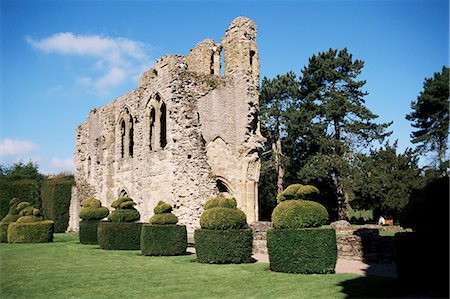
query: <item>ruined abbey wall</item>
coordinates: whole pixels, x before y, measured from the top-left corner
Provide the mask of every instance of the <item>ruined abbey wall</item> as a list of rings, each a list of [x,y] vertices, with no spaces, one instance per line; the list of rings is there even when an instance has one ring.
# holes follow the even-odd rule
[[[199,226],[199,218],[206,200],[219,194],[235,197],[239,206],[246,214],[249,223],[258,220],[258,186],[260,166],[258,152],[261,148],[262,138],[259,131],[258,105],[259,60],[256,45],[256,24],[245,17],[238,17],[232,22],[220,44],[208,39],[201,42],[187,56],[169,55],[158,60],[153,68],[143,74],[139,87],[107,104],[91,111],[86,121],[77,128],[76,135],[75,161],[76,169],[76,189],[73,193],[70,228],[77,231],[78,225],[77,205],[87,196],[96,196],[107,207],[120,196],[127,195],[135,200],[143,222],[148,222],[158,201],[163,200],[174,205],[174,213],[179,217],[180,223],[186,225],[190,233]],[[222,52],[224,56],[224,67],[220,65]]]

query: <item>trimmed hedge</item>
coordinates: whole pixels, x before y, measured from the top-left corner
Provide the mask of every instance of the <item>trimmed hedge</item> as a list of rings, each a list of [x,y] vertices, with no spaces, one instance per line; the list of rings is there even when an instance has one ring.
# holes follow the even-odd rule
[[[178,217],[172,213],[163,213],[161,214],[156,214],[151,217],[149,221],[150,224],[159,225],[171,225],[176,224],[178,221]]]
[[[98,243],[101,249],[112,250],[140,250],[140,237],[141,233],[142,223],[130,222],[107,222],[101,221],[98,226],[97,235]]]
[[[216,197],[218,198],[209,199],[205,204],[204,210],[205,209],[206,210],[217,207],[226,208],[235,208],[237,207],[237,203],[235,198],[230,198]]]
[[[0,177],[0,219],[2,219],[8,214],[9,206],[10,201],[15,197],[29,201],[33,206],[40,207],[40,186],[41,182],[36,179],[30,179],[22,178],[22,179],[6,177]]]
[[[144,224],[142,228],[140,245],[141,251],[143,255],[160,256],[171,256],[184,254],[186,252],[187,244],[187,233],[186,226],[174,225],[154,225]]]
[[[100,221],[98,220],[81,220],[79,223],[79,235],[80,243],[83,244],[98,244],[97,233],[98,228]]]
[[[319,189],[314,186],[310,185],[295,184],[291,184],[281,193],[277,196],[277,200],[278,202],[288,200],[316,200],[320,193]]]
[[[9,224],[8,229],[7,235],[8,243],[40,243],[53,242],[54,222],[50,220],[44,220],[44,221],[29,223],[18,223],[14,222]]]
[[[7,232],[9,223],[4,222],[0,222],[0,243],[7,243]]]
[[[319,227],[327,222],[329,217],[326,208],[319,203],[313,201],[301,200],[287,200],[278,204],[272,214],[273,227],[277,229],[306,228],[304,227]]]
[[[69,222],[69,210],[72,186],[75,184],[73,176],[57,176],[43,181],[41,189],[42,211],[45,218],[48,219],[53,220],[55,224],[55,232],[66,232]]]
[[[140,213],[133,206],[137,204],[131,198],[127,197],[122,197],[111,203],[111,207],[115,208],[108,217],[108,221],[113,222],[134,222],[140,220]]]
[[[203,263],[225,264],[230,263],[244,263],[253,262],[252,255],[252,249],[253,235],[250,229],[211,230],[208,229],[197,229],[194,234],[197,257],[197,261]]]
[[[337,252],[336,235],[334,229],[273,229],[268,231],[267,236],[267,244],[269,253],[270,265],[270,269],[277,272],[293,273],[310,274],[314,273],[319,274],[334,273],[337,259]]]

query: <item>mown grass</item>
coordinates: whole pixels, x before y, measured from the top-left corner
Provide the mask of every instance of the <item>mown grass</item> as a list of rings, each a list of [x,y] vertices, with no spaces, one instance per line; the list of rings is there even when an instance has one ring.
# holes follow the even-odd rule
[[[400,295],[397,290],[395,280],[384,278],[346,274],[322,275],[301,275],[270,272],[267,264],[260,263],[233,265],[217,265],[203,264],[195,262],[195,254],[175,257],[157,257],[141,256],[139,251],[107,251],[98,249],[98,245],[80,245],[76,235],[62,234],[55,234],[55,242],[44,244],[0,244],[0,298],[337,298],[360,297],[388,297]]]

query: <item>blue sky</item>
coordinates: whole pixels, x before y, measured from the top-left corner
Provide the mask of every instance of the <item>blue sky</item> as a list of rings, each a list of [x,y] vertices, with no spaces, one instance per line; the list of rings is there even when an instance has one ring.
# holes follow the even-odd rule
[[[368,80],[365,89],[370,93],[366,98],[367,107],[380,116],[379,121],[394,121],[392,141],[398,139],[400,152],[411,145],[409,136],[412,129],[405,116],[410,110],[410,101],[415,100],[422,89],[424,78],[429,77],[449,64],[449,1],[432,0],[340,1],[147,1],[15,1],[1,0],[1,88],[0,163],[9,164],[19,161],[36,161],[43,173],[57,173],[63,171],[73,171],[73,157],[75,138],[75,128],[85,120],[90,110],[107,103],[124,93],[136,87],[139,75],[164,54],[187,54],[196,43],[206,38],[220,41],[232,18],[243,15],[255,20],[258,27],[258,43],[261,65],[261,75],[271,78],[291,70],[298,74],[313,54],[333,48],[340,49],[347,47],[355,59],[366,61],[361,78]]]

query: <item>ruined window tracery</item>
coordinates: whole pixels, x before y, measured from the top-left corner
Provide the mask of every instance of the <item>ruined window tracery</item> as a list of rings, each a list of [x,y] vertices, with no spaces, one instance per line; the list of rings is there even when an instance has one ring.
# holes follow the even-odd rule
[[[148,133],[149,139],[148,143],[150,151],[155,151],[160,149],[164,149],[167,144],[167,111],[166,106],[164,102],[158,93],[152,96],[148,104],[147,113],[148,124],[149,134]]]
[[[134,151],[134,128],[133,119],[128,109],[129,108],[125,108],[121,114],[119,119],[120,135],[120,157],[123,158],[129,157],[133,157]]]

